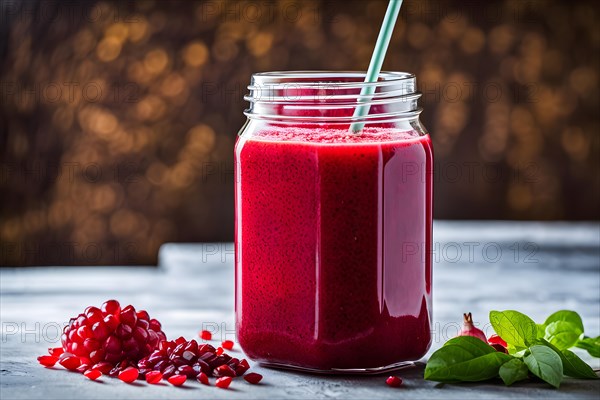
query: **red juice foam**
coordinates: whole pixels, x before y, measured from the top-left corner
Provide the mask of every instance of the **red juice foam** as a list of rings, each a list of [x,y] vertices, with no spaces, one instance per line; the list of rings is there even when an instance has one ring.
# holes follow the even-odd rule
[[[240,137],[236,146],[236,316],[239,342],[246,354],[254,360],[324,370],[354,368],[376,368],[422,357],[430,346],[431,298],[431,242],[432,150],[429,136],[392,128],[365,128],[360,136],[349,134],[347,129],[278,127],[258,131],[247,137]]]

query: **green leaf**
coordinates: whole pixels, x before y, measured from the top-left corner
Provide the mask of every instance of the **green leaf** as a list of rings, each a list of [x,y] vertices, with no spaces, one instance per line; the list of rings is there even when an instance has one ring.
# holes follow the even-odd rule
[[[560,353],[563,364],[564,374],[575,378],[590,379],[599,379],[598,375],[594,371],[589,365],[579,358],[576,354],[569,350],[563,350],[561,354]]]
[[[598,379],[598,377],[591,367],[577,356],[577,355],[569,350],[565,350],[561,351],[555,346],[544,339],[542,339],[542,343],[546,345],[556,352],[560,356],[563,366],[563,374],[569,376],[576,378],[587,379]]]
[[[557,347],[561,350],[567,349],[574,346],[577,343],[583,332],[578,326],[570,322],[564,321],[554,321],[547,325],[544,338],[545,339]]]
[[[577,347],[588,351],[589,354],[594,357],[600,358],[600,336],[595,338],[586,337],[578,341],[575,345]]]
[[[528,367],[519,359],[513,358],[502,365],[499,370],[499,374],[501,378],[507,386],[509,386],[518,381],[520,381],[528,378]]]
[[[557,388],[559,387],[563,376],[563,365],[560,356],[553,350],[550,347],[542,345],[535,345],[530,347],[530,354],[524,357],[524,361],[528,368],[533,374],[553,386]]]
[[[537,330],[537,338],[539,339],[544,338],[545,334],[545,330],[546,326],[545,324],[536,324]]]
[[[579,329],[582,334],[584,332],[584,328],[582,320],[578,313],[568,310],[562,310],[554,313],[549,316],[543,325],[547,326],[554,322],[561,321],[569,322]]]
[[[424,378],[428,380],[443,382],[454,382],[458,381],[473,382],[487,380],[497,376],[500,366],[513,357],[497,351],[492,347],[477,338],[466,336],[450,339],[442,348],[433,353],[426,365]]]
[[[491,311],[489,318],[495,332],[507,342],[515,347],[527,347],[537,339],[537,327],[534,321],[524,314],[513,310],[507,310],[505,311]]]

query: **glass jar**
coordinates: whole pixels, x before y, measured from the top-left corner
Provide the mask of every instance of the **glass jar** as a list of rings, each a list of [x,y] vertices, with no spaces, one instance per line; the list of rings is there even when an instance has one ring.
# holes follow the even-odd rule
[[[248,119],[238,138],[235,149],[235,173],[236,323],[239,344],[250,358],[265,364],[324,372],[377,371],[421,358],[431,345],[432,148],[430,138],[420,121],[415,75],[399,72],[382,72],[377,83],[363,84],[365,73],[355,72],[299,71],[254,73],[246,100],[251,104],[245,113]],[[368,84],[375,88],[373,96],[358,99],[362,88]],[[365,117],[352,117],[357,105],[371,107]]]

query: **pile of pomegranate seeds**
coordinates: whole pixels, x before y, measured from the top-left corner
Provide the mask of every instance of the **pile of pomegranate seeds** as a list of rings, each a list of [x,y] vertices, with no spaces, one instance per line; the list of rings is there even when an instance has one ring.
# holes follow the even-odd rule
[[[152,371],[160,371],[166,380],[175,375],[182,375],[200,380],[199,374],[203,373],[207,376],[225,377],[235,377],[242,376],[249,368],[248,362],[244,359],[233,358],[221,350],[221,353],[210,344],[199,344],[194,340],[188,341],[182,337],[172,341],[161,341],[158,349],[138,362],[140,373],[144,375]]]
[[[101,308],[89,307],[77,317],[70,320],[69,325],[64,328],[62,338],[62,347],[48,349],[49,355],[38,356],[38,362],[49,369],[57,363],[69,370],[80,372],[88,379],[95,380],[104,375],[114,376],[127,383],[131,383],[138,379],[145,379],[148,384],[158,384],[164,379],[174,386],[182,386],[188,378],[193,378],[205,385],[210,385],[209,376],[217,377],[215,386],[225,389],[229,387],[234,377],[242,376],[250,367],[245,359],[240,360],[225,353],[224,349],[231,350],[235,344],[229,340],[222,341],[222,347],[216,348],[209,344],[199,344],[194,340],[188,341],[182,337],[172,341],[167,340],[160,323],[155,319],[151,319],[146,311],[137,311],[130,305],[122,309],[117,300],[107,300]],[[251,373],[244,377],[247,382],[257,384],[262,378],[261,374]],[[204,340],[212,340],[211,332],[204,330],[199,335]]]

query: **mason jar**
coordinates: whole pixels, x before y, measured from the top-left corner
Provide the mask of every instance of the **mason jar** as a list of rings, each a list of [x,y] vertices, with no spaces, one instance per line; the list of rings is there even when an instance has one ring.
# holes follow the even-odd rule
[[[235,148],[235,300],[238,341],[250,359],[269,365],[325,372],[378,371],[421,358],[427,351],[431,343],[432,283],[431,247],[432,235],[432,147],[429,135],[420,121],[415,75],[402,72],[382,72],[377,83],[364,83],[365,73],[359,72],[298,71],[257,73],[253,75],[246,100],[251,104],[246,111],[247,122],[240,132]],[[371,96],[360,96],[365,85],[375,90]],[[354,116],[357,106],[369,109],[363,116]]]

